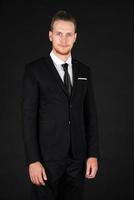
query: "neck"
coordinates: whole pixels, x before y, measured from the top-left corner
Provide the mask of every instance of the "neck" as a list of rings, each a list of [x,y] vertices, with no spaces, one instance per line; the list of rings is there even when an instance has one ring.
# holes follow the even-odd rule
[[[66,61],[71,55],[70,51],[69,53],[64,55],[65,54],[60,54],[58,53],[53,49],[54,54],[59,58],[65,62],[66,62]]]

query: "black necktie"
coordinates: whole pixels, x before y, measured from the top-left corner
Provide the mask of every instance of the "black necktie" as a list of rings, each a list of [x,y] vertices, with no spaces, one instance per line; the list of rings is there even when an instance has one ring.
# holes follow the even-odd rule
[[[70,97],[71,93],[71,82],[70,77],[68,71],[68,64],[66,63],[64,64],[62,64],[62,66],[65,72],[64,75],[64,83]]]

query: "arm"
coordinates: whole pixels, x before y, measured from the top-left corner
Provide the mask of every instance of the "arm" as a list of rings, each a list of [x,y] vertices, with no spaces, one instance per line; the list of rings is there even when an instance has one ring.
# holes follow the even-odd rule
[[[39,92],[37,82],[32,71],[32,69],[30,65],[26,65],[26,66],[23,79],[22,101],[22,111],[23,129],[23,136],[26,154],[26,160],[28,165],[36,161],[39,161],[40,159],[38,144],[37,129],[37,117],[39,96]]]
[[[97,115],[95,101],[93,89],[91,77],[91,72],[89,68],[88,73],[88,84],[87,93],[85,98],[84,109],[85,123],[87,138],[87,147],[88,145],[87,154],[88,154],[87,157],[88,157],[86,165],[86,173],[85,177],[88,178],[94,178],[98,169],[99,148],[98,132]]]
[[[99,157],[99,149],[98,132],[97,115],[96,107],[95,102],[94,93],[92,84],[91,73],[90,69],[88,69],[88,85],[87,92],[84,103],[84,107],[85,125],[87,140],[88,152],[88,157]]]
[[[45,185],[44,179],[45,180],[47,180],[47,176],[44,168],[40,161],[40,157],[38,140],[37,119],[38,112],[39,94],[39,90],[38,85],[31,68],[28,64],[25,69],[25,71],[23,79],[23,83],[22,102],[22,109],[23,129],[23,135],[24,143],[26,154],[26,160],[27,164],[29,167],[29,175],[31,180],[33,184],[40,185]]]

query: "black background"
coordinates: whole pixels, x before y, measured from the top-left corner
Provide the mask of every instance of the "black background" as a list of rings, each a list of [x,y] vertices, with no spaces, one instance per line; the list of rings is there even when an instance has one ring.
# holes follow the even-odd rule
[[[29,200],[30,196],[30,181],[28,175],[28,170],[25,165],[25,157],[22,136],[21,111],[20,108],[21,98],[22,80],[25,64],[49,53],[51,48],[48,38],[48,29],[52,15],[59,9],[64,9],[70,12],[76,17],[78,24],[78,38],[73,50],[73,54],[75,57],[91,67],[93,75],[93,83],[97,107],[99,123],[100,149],[100,160],[98,173],[95,179],[90,179],[85,181],[85,200],[90,199],[96,200],[105,199],[109,200],[122,199],[128,200],[134,198],[133,184],[134,178],[134,130],[133,126],[134,122],[134,86],[134,77],[133,79],[134,70],[134,4],[128,1],[125,3],[114,3],[99,1],[88,2],[84,1],[80,2],[74,1],[43,0],[41,1],[28,2],[20,1],[16,2],[10,1],[1,1],[0,6],[0,101],[0,145],[1,149],[0,154],[0,200]]]

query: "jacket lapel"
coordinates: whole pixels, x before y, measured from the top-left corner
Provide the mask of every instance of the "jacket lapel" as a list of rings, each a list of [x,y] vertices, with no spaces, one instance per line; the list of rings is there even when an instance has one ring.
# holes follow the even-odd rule
[[[58,83],[59,85],[62,89],[64,93],[68,96],[68,94],[64,84],[57,70],[54,65],[52,60],[50,56],[49,55],[46,59],[47,66],[53,76]],[[77,60],[76,62],[73,58],[72,61],[72,69],[73,75],[72,73],[73,77],[73,84],[71,96],[70,98],[72,98],[74,94],[76,88],[77,82],[77,77],[78,71]]]

